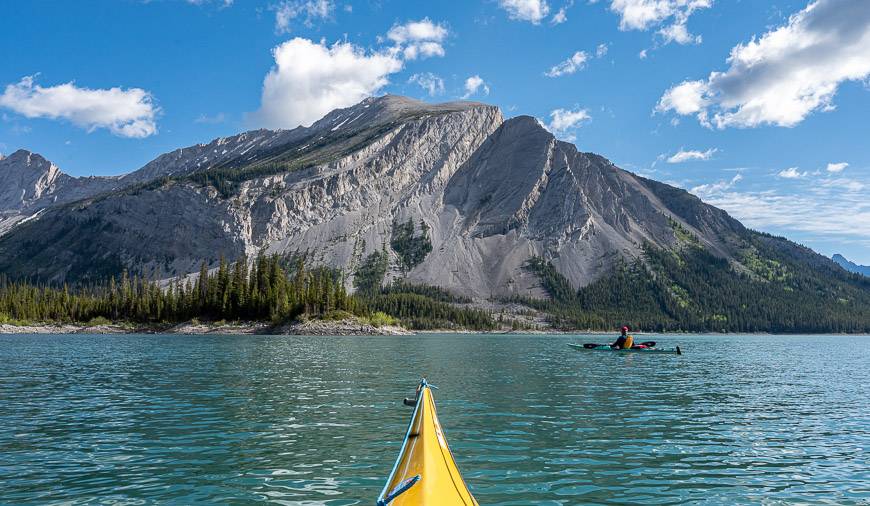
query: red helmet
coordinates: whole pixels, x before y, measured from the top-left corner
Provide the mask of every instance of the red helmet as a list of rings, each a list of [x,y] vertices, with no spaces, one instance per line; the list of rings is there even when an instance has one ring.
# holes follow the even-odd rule
[[[624,326],[620,329],[624,332],[628,332],[630,330],[628,326]]]

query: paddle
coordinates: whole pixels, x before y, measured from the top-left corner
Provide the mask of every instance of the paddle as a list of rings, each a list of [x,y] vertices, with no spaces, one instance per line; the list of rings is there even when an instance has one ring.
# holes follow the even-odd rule
[[[421,475],[418,474],[401,482],[383,499],[377,502],[377,506],[386,506],[400,495],[408,490],[421,479]]]
[[[598,347],[603,346],[608,346],[610,345],[603,344],[589,343],[585,343],[582,347],[589,349]],[[655,341],[649,341],[647,342],[639,343],[639,345],[645,346],[649,348],[655,347],[656,343]]]

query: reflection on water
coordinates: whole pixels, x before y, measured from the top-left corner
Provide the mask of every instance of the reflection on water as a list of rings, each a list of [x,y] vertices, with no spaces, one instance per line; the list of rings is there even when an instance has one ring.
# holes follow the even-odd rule
[[[658,338],[665,345],[681,344],[687,355],[626,355],[573,351],[564,345],[584,338],[559,336],[439,336],[363,338],[119,336],[7,336],[0,338],[0,503],[64,502],[69,504],[155,502],[198,503],[373,504],[398,451],[410,411],[400,403],[424,374],[435,386],[440,418],[467,483],[481,504],[673,503],[789,503],[870,504],[870,339],[834,337],[687,336]]]

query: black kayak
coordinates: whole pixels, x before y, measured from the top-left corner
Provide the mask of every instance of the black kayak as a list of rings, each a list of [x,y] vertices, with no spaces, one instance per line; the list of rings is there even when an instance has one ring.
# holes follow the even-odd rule
[[[625,349],[618,349],[612,348],[608,345],[593,345],[567,344],[572,348],[583,351],[602,351],[618,353],[636,353],[659,354],[669,354],[682,355],[682,352],[679,346],[672,348],[636,347]]]

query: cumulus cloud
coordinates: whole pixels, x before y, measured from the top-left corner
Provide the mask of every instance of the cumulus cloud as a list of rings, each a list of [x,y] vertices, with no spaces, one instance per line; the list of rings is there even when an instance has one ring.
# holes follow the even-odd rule
[[[870,11],[865,0],[817,0],[789,18],[788,23],[746,43],[733,48],[727,61],[729,68],[723,72],[713,71],[706,80],[686,81],[667,90],[656,107],[659,112],[672,111],[681,115],[696,115],[702,125],[723,129],[729,127],[749,128],[767,124],[786,127],[796,126],[814,111],[826,111],[834,109],[833,98],[843,82],[866,80],[870,74]]]
[[[333,109],[350,106],[375,93],[388,83],[389,75],[401,70],[404,62],[393,53],[381,52],[368,52],[348,42],[337,42],[331,46],[322,41],[318,43],[302,38],[295,38],[272,49],[275,65],[264,79],[260,110],[253,114],[253,120],[261,126],[275,128],[291,128],[301,125],[309,125]]]
[[[108,89],[91,89],[78,87],[72,82],[51,87],[43,87],[35,83],[33,75],[21,79],[17,84],[8,84],[0,98],[0,107],[8,109],[28,118],[45,118],[66,120],[90,132],[100,128],[106,128],[114,135],[130,138],[144,138],[157,133],[156,118],[160,109],[155,105],[151,93],[139,88],[122,89],[117,87]]]
[[[679,44],[700,43],[702,37],[690,35],[686,25],[691,15],[697,10],[711,7],[714,0],[612,0],[610,9],[621,17],[619,28],[623,30],[647,30],[654,27],[661,27],[657,32],[662,38],[665,44],[675,42]]]
[[[550,112],[550,122],[543,125],[557,137],[563,140],[573,141],[575,138],[572,131],[579,127],[585,122],[591,119],[588,110],[580,108],[572,109],[558,108]]]
[[[477,74],[466,79],[465,84],[464,82],[465,93],[462,97],[463,99],[467,99],[481,91],[485,95],[489,94],[490,90],[488,86],[482,78]]]
[[[689,161],[706,161],[711,159],[714,154],[718,151],[716,148],[710,148],[705,151],[695,150],[687,150],[681,149],[667,159],[667,162],[673,164],[681,163]]]
[[[330,18],[335,9],[335,5],[333,1],[329,0],[285,0],[274,6],[275,14],[275,31],[279,34],[284,34],[292,31],[291,23],[295,18],[304,17],[303,23],[309,27],[317,20]]]
[[[576,51],[572,56],[556,65],[544,74],[549,77],[557,77],[572,74],[583,68],[590,57],[585,51]]]
[[[707,102],[703,96],[705,86],[703,82],[697,81],[692,81],[683,83],[670,89],[664,94],[656,108],[660,112],[672,110],[680,115],[688,115],[696,113],[703,115],[703,121],[706,122],[706,113],[703,109],[707,106]]]
[[[387,38],[395,43],[406,59],[411,60],[435,56],[445,56],[443,44],[449,33],[446,25],[433,23],[428,17],[418,21],[410,21],[404,24],[397,24],[392,27],[387,34]]]
[[[500,7],[506,11],[510,19],[525,21],[535,24],[539,24],[550,13],[550,8],[546,0],[499,0]]]
[[[430,96],[436,96],[444,93],[445,87],[443,79],[436,75],[430,72],[425,73],[418,73],[414,74],[409,78],[408,83],[417,84],[426,91],[427,91]]]
[[[703,41],[701,35],[693,35],[689,33],[685,23],[676,23],[662,28],[656,32],[662,37],[665,44],[672,42],[683,45],[692,44],[692,43],[699,44]]]
[[[797,167],[792,167],[785,169],[778,172],[777,176],[781,178],[788,179],[798,179],[806,177],[809,175],[808,172],[800,172]]]
[[[850,163],[842,162],[840,163],[828,163],[826,169],[830,173],[839,173],[846,169]]]
[[[561,24],[567,21],[567,11],[566,7],[561,7],[551,19],[551,24],[556,25]]]

